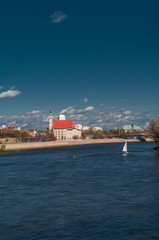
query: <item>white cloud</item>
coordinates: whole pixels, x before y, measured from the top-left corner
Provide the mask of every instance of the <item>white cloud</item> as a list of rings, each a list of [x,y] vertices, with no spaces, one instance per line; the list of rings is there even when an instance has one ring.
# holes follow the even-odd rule
[[[98,123],[101,123],[102,121],[102,119],[97,120]]]
[[[39,110],[34,110],[31,112],[29,112],[25,114],[32,115],[33,115],[41,113],[41,111]]]
[[[35,129],[38,128],[38,130],[43,130],[48,127],[48,123],[49,119],[48,115],[44,115],[43,112],[44,111],[37,110],[33,110],[32,113],[34,113],[29,115],[28,113],[27,113],[20,116],[15,116],[17,115],[11,116],[2,116],[2,118],[0,118],[0,126],[2,125],[6,125],[8,126],[13,125],[19,127],[31,128]]]
[[[99,126],[106,130],[110,129],[115,127],[120,128],[127,124],[131,125],[132,124],[137,125],[144,129],[148,127],[150,120],[155,117],[158,113],[154,113],[150,111],[133,112],[128,109],[127,110],[123,109],[111,108],[96,109],[92,106],[87,107],[83,109],[78,109],[74,107],[70,106],[60,112],[66,114],[66,119],[72,119],[75,124],[79,123],[86,126]],[[27,113],[20,116],[0,116],[0,125],[11,125],[23,127],[28,128],[34,128],[34,129],[38,128],[38,130],[43,130],[48,127],[48,115],[43,111],[34,109],[32,112]],[[57,119],[57,114],[53,112],[53,119]]]
[[[52,23],[59,23],[67,18],[67,14],[66,14],[61,11],[55,11],[50,17]]]
[[[94,110],[94,107],[92,106],[88,106],[90,107],[87,107],[86,106],[85,111],[90,111]]]
[[[122,116],[122,114],[115,113],[114,116],[115,118],[120,119]]]
[[[131,111],[127,111],[123,112],[125,115],[127,115],[131,114]]]
[[[87,97],[86,99],[85,97],[83,100],[84,103],[87,103],[88,101]]]
[[[90,111],[94,110],[94,107],[92,106],[88,106],[90,107],[86,107],[85,109],[80,109],[76,112],[79,114],[85,113]]]
[[[0,93],[0,97],[1,99],[4,98],[9,98],[14,97],[21,94],[21,92],[17,90],[12,90],[11,88],[10,90]]]
[[[75,109],[71,106],[70,107],[66,107],[68,108],[62,110],[60,113],[63,114],[70,114],[68,115],[73,114],[75,113]]]

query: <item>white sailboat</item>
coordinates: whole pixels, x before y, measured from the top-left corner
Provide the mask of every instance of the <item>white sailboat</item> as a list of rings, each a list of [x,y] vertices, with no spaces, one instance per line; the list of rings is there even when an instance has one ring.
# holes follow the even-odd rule
[[[126,141],[123,147],[124,156],[125,155],[129,154],[128,153],[127,148],[127,143]]]

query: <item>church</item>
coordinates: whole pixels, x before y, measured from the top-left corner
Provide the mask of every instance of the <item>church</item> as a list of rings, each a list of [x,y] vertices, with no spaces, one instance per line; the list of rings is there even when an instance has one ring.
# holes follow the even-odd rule
[[[54,135],[58,141],[63,140],[67,140],[80,139],[81,137],[81,130],[75,128],[75,126],[72,120],[66,120],[65,115],[61,114],[60,116],[59,114],[58,120],[53,120],[52,112],[50,108],[49,117],[49,130],[50,132],[53,131]]]

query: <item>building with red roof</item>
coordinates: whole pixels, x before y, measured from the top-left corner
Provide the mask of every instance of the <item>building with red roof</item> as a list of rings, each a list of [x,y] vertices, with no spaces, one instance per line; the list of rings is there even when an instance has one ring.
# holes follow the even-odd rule
[[[75,126],[72,120],[53,120],[53,128],[56,129],[66,129],[70,128],[75,129]]]
[[[53,129],[54,136],[55,136],[57,140],[71,140],[75,138],[81,138],[81,130],[75,128],[75,126],[73,122],[73,120],[66,120],[65,118],[64,115],[62,119],[65,119],[65,120],[53,120],[52,117],[52,113],[50,109],[49,118],[49,131],[51,132]]]

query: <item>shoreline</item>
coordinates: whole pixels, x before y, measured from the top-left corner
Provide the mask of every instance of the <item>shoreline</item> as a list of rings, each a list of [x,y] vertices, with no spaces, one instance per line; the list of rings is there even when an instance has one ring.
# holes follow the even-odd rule
[[[17,143],[5,144],[6,146],[6,151],[11,150],[20,150],[35,149],[42,148],[55,147],[66,146],[83,145],[92,144],[109,143],[114,143],[131,142],[141,142],[137,139],[116,139],[112,138],[114,139],[97,139],[85,140],[81,140],[63,141],[59,141],[41,142],[23,143]],[[148,141],[153,141],[152,139],[148,139],[145,141],[150,142]],[[1,144],[0,146],[1,148]]]

